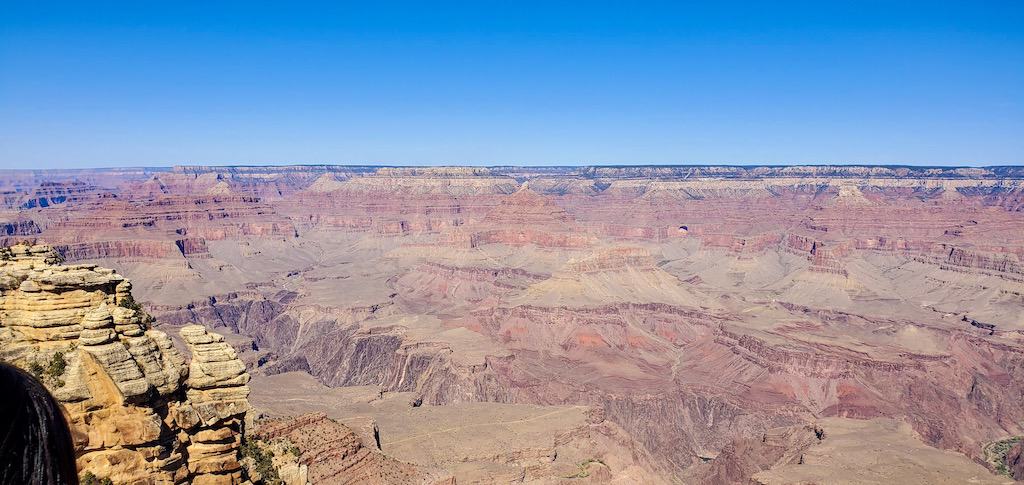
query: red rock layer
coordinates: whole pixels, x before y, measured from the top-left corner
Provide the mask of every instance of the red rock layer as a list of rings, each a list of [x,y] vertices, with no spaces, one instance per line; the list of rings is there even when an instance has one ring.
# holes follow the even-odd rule
[[[151,198],[114,198],[91,201],[66,207],[59,218],[54,218],[35,238],[52,243],[69,260],[108,258],[155,258],[205,257],[209,254],[206,241],[248,237],[292,238],[296,236],[296,229],[289,219],[278,216],[270,206],[263,204],[257,197],[226,195],[158,195]]]
[[[308,414],[298,417],[268,421],[260,424],[254,432],[255,436],[268,441],[278,438],[286,438],[301,451],[299,462],[308,466],[309,478],[312,483],[337,484],[416,484],[455,485],[454,477],[444,473],[415,466],[390,458],[375,450],[365,446],[351,429],[328,418],[323,414]]]

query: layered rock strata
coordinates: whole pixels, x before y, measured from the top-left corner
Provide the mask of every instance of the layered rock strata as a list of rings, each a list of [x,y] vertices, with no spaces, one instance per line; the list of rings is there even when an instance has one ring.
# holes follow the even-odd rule
[[[219,336],[195,325],[182,328],[180,334],[192,358],[189,364],[166,333],[149,327],[150,317],[132,300],[130,283],[111,270],[89,265],[62,265],[50,247],[18,245],[0,252],[0,358],[37,374],[63,406],[72,429],[80,472],[122,483],[171,483],[228,484],[245,482],[237,455],[248,405],[248,374],[232,348]]]
[[[424,405],[482,401],[547,404],[583,404],[604,410],[656,464],[659,475],[671,478],[709,458],[726,468],[734,440],[761,440],[768,427],[802,427],[823,417],[892,418],[909,424],[925,443],[977,459],[983,443],[1021,434],[1024,253],[1021,168],[805,167],[585,167],[403,168],[307,166],[303,167],[192,167],[112,178],[103,195],[97,175],[74,174],[89,184],[84,195],[26,208],[23,202],[51,189],[42,183],[70,180],[67,173],[0,173],[8,222],[7,237],[53,242],[71,259],[99,259],[133,277],[139,295],[161,306],[160,323],[171,328],[197,322],[242,335],[228,337],[254,374],[302,370],[331,386],[369,385],[387,392],[407,392]],[[768,438],[767,444],[788,449],[800,443]],[[784,459],[771,467],[801,467]]]
[[[330,419],[320,412],[292,418],[270,420],[260,423],[253,435],[263,441],[285,440],[299,449],[298,463],[307,468],[309,482],[321,484],[412,485],[456,485],[452,475],[440,471],[404,463],[384,455],[377,449],[378,444],[366,444],[348,427]]]

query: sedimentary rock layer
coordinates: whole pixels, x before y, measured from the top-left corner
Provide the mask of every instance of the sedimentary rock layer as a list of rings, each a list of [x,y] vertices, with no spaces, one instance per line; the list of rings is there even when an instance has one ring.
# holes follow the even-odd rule
[[[418,467],[386,457],[372,444],[368,446],[349,428],[328,418],[323,414],[310,414],[301,416],[261,422],[253,435],[265,441],[284,439],[301,450],[297,461],[308,468],[308,476],[311,483],[354,484],[382,485],[399,484],[453,485],[455,481],[451,475],[440,471]]]
[[[323,166],[296,167],[185,167],[115,178],[105,186],[95,176],[57,205],[57,187],[41,187],[44,182],[70,183],[68,174],[10,176],[5,219],[8,235],[53,243],[70,259],[101,262],[133,277],[138,297],[150,304],[168,332],[196,322],[224,333],[251,374],[307,373],[328,386],[372,386],[385,393],[407,393],[422,406],[456,405],[483,401],[549,406],[579,405],[598,410],[629,437],[629,447],[649,459],[607,464],[609,476],[638,476],[618,467],[643,466],[650,476],[674,477],[708,463],[715,478],[741,480],[798,464],[788,462],[805,444],[800,431],[824,418],[889,419],[906,425],[923,443],[980,462],[985,444],[1023,434],[1020,402],[1024,395],[1024,211],[1024,171],[1017,167],[957,168],[877,167],[453,167],[395,168]],[[40,341],[80,331],[48,316],[37,321],[18,330]],[[764,451],[766,462],[733,463],[742,450]],[[774,428],[792,438],[752,443]],[[18,296],[14,314],[36,303],[27,296]],[[100,343],[109,337],[100,325],[87,339]],[[53,203],[22,206],[44,194]],[[31,284],[17,294],[34,294]]]
[[[37,374],[63,405],[72,428],[80,472],[122,483],[243,483],[237,450],[243,431],[243,416],[248,410],[248,374],[232,348],[219,336],[193,324],[180,330],[190,357],[190,363],[177,351],[168,335],[149,326],[151,318],[133,302],[128,281],[112,271],[91,265],[60,265],[57,253],[45,246],[16,246],[5,249],[0,260],[0,276],[4,283],[0,300],[0,358]]]

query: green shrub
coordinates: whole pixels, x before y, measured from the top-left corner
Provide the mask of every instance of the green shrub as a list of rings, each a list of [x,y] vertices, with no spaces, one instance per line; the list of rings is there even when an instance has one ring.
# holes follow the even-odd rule
[[[109,478],[104,477],[102,478],[98,477],[91,472],[86,471],[80,478],[80,485],[113,485],[113,481]]]
[[[1012,472],[1007,466],[1006,461],[1006,457],[1009,451],[1017,442],[1021,441],[1024,437],[1019,436],[995,442],[989,445],[987,453],[996,470],[997,474],[1012,477]]]
[[[42,378],[46,369],[42,365],[35,361],[33,361],[28,364],[28,371],[38,378]]]
[[[67,363],[64,352],[58,351],[53,354],[48,362],[44,364],[34,360],[27,363],[27,370],[37,378],[52,386],[59,387],[63,387],[64,383],[61,377],[65,372],[67,368]]]
[[[260,477],[260,483],[271,484],[281,482],[278,473],[272,462],[274,452],[265,450],[261,447],[258,440],[244,439],[240,449],[240,453],[243,458],[251,458],[253,461],[252,471],[255,471]]]
[[[155,318],[148,314],[140,303],[136,301],[132,295],[129,294],[118,302],[118,306],[132,310],[140,314],[143,324],[148,326],[155,322]]]
[[[590,464],[594,463],[598,463],[602,465],[607,466],[602,460],[598,459],[587,459],[577,465],[579,470],[576,474],[562,477],[563,478],[568,479],[585,478],[589,477],[590,472],[588,468]]]
[[[45,371],[48,377],[56,379],[63,375],[66,370],[67,364],[64,353],[58,350],[52,357]]]
[[[121,307],[126,308],[141,312],[143,311],[142,305],[138,303],[130,293],[125,298],[121,299],[117,304]]]

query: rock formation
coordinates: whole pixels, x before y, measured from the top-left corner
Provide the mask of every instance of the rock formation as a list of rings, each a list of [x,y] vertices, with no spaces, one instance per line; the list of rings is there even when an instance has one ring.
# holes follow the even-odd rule
[[[384,455],[372,444],[368,446],[349,428],[328,418],[322,414],[309,414],[302,416],[263,421],[254,431],[254,437],[266,442],[282,440],[298,448],[297,462],[308,469],[308,478],[311,483],[324,484],[409,485],[455,485],[455,479],[449,474],[404,463]]]
[[[1020,440],[1010,449],[1006,456],[1005,465],[1009,473],[1014,479],[1024,481],[1024,440]]]
[[[90,265],[62,265],[50,247],[17,245],[0,253],[0,278],[3,282],[0,310],[0,358],[37,374],[63,405],[73,433],[80,472],[111,479],[116,483],[174,483],[223,484],[244,482],[237,452],[243,431],[243,418],[248,409],[248,374],[232,348],[221,337],[195,325],[181,328],[181,335],[192,361],[188,364],[164,332],[150,328],[148,315],[133,302],[130,283],[114,271]]]

